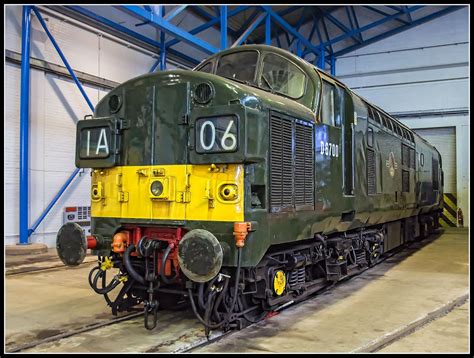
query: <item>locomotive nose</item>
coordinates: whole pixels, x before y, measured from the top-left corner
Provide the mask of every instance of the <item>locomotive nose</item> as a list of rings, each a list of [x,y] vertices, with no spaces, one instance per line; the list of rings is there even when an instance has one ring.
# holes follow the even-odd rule
[[[216,276],[219,272],[222,266],[223,258],[223,250],[217,238],[209,231],[201,229],[194,229],[185,234],[179,243],[178,254],[178,259],[181,270],[190,280],[197,282],[207,282]]]

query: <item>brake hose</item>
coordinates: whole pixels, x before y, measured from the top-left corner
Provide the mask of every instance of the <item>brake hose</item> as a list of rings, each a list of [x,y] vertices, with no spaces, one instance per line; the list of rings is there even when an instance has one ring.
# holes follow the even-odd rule
[[[167,284],[173,283],[171,282],[176,279],[177,275],[178,275],[176,269],[174,276],[170,279],[168,279],[165,275],[165,267],[168,256],[171,251],[174,247],[175,246],[171,244],[169,245],[168,245],[163,255],[162,260],[160,271],[160,276],[163,281]]]
[[[140,276],[137,271],[135,271],[130,260],[130,253],[135,249],[135,245],[131,244],[126,250],[124,253],[123,257],[124,261],[124,264],[127,270],[131,277],[141,284],[146,285],[146,283],[144,277]]]
[[[188,287],[188,293],[193,311],[198,320],[206,327],[210,329],[214,329],[218,328],[227,323],[229,319],[234,308],[236,302],[236,298],[238,294],[238,286],[240,277],[241,261],[241,248],[239,247],[237,252],[238,262],[236,277],[236,283],[234,287],[234,296],[233,301],[227,313],[228,313],[227,317],[221,322],[217,324],[208,324],[199,314],[196,307],[193,296],[192,289]]]

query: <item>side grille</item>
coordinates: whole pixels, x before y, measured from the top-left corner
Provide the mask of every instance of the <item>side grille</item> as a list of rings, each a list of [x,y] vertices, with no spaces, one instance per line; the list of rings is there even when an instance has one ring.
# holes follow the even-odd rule
[[[407,170],[402,170],[402,192],[408,192],[410,191],[409,184],[409,171]]]
[[[368,149],[367,150],[367,186],[368,194],[376,194],[376,169],[375,154],[374,150]]]
[[[292,206],[293,187],[292,162],[292,121],[272,115],[270,123],[270,203],[273,212],[277,208],[286,208]]]
[[[312,137],[312,127],[301,124],[297,122],[295,124],[295,159],[294,182],[295,186],[294,190],[295,200],[295,206],[314,205],[314,198],[313,191],[314,183],[313,179],[314,167]]]
[[[287,117],[275,112],[271,112],[270,126],[270,210],[273,212],[296,209],[308,206],[314,207],[314,183],[313,128],[312,124],[301,122],[293,118]]]

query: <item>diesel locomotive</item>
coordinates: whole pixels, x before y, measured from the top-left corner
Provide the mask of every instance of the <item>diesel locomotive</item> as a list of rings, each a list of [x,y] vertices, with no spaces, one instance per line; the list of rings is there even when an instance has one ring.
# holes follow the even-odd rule
[[[57,234],[57,249],[60,257],[67,266],[82,263],[88,249],[98,256],[98,264],[90,271],[89,282],[94,291],[103,295],[113,314],[143,306],[147,329],[155,328],[159,309],[184,300],[190,304],[197,318],[208,330],[238,328],[261,319],[271,311],[300,300],[330,284],[374,265],[387,252],[419,237],[425,237],[437,229],[443,195],[442,158],[435,148],[385,111],[356,94],[337,79],[287,51],[266,45],[245,45],[220,52],[205,60],[193,70],[172,70],[143,75],[125,82],[108,93],[97,105],[92,116],[77,123],[76,167],[91,168],[91,236],[86,237],[78,224],[66,223]]]

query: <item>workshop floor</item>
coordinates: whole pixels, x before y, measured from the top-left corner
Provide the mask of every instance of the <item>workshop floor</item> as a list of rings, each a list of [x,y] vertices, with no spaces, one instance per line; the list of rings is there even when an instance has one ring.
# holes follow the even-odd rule
[[[468,352],[468,268],[468,229],[448,229],[441,235],[435,236],[399,253],[360,275],[338,285],[328,293],[316,296],[298,305],[291,306],[274,316],[198,349],[193,352],[357,352],[370,351],[393,352]],[[96,258],[88,257],[87,262],[76,268],[54,268],[47,271],[48,262],[14,258],[14,264],[7,255],[6,298],[6,347],[16,346],[82,326],[111,319],[111,314],[102,297],[94,293],[87,284],[87,275]],[[187,344],[198,336],[203,337],[203,330],[192,315],[187,313],[175,321],[170,313],[164,313],[163,320],[156,331],[148,332],[143,328],[142,319],[121,325],[104,327],[91,334],[83,334],[28,349],[33,352],[78,352],[175,351],[179,344]],[[58,265],[57,260],[50,256],[50,266]],[[41,271],[33,271],[36,264]]]
[[[258,323],[242,331],[195,351],[200,352],[353,352],[376,351],[387,342],[394,338],[413,322],[422,319],[433,312],[440,313],[456,300],[462,302],[468,291],[468,229],[447,229],[441,236],[408,255],[399,254],[387,260],[372,270],[339,285],[329,293],[312,299],[294,307],[290,307],[272,318]],[[468,306],[465,304],[436,321],[382,349],[387,352],[468,352]]]

